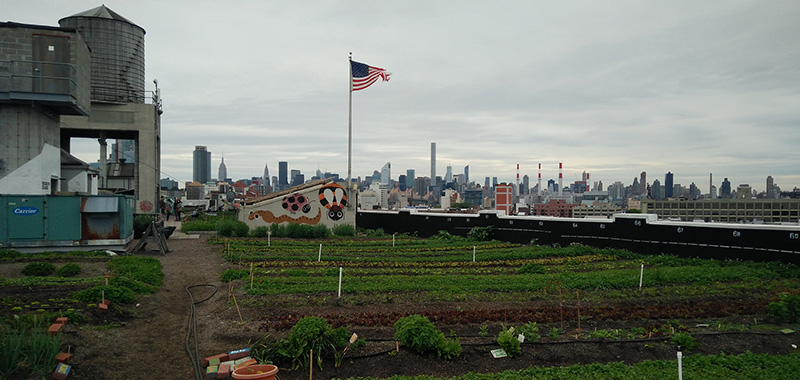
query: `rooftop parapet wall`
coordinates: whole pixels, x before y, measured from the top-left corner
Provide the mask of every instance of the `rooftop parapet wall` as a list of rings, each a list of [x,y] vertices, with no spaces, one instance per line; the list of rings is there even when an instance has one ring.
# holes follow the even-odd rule
[[[492,227],[491,239],[526,244],[555,244],[566,246],[576,243],[602,248],[606,247],[624,249],[644,254],[673,254],[681,256],[764,261],[771,260],[800,263],[800,225],[776,225],[658,221],[655,214],[616,214],[612,219],[590,219],[526,216],[504,216],[492,213],[466,214],[456,214],[425,212],[415,212],[407,210],[382,212],[359,210],[356,217],[357,228],[372,229],[382,228],[385,233],[411,233],[423,237],[436,235],[440,230],[465,237],[473,227]]]

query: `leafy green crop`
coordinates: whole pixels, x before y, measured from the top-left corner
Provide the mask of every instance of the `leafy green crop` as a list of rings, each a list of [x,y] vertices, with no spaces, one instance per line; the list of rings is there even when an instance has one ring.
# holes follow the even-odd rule
[[[521,347],[521,343],[515,333],[515,327],[509,327],[501,330],[497,337],[497,342],[504,351],[511,357],[517,356],[522,353]]]
[[[56,269],[52,263],[46,262],[35,262],[28,264],[22,269],[22,273],[28,276],[48,276],[54,273]]]
[[[409,315],[398,320],[395,324],[395,339],[404,345],[417,352],[424,355],[436,356],[445,360],[449,360],[461,354],[461,346],[458,338],[446,339],[443,333],[437,330],[427,317],[416,315]]]
[[[70,277],[75,275],[79,273],[81,269],[80,265],[73,263],[67,263],[61,267],[56,270],[56,275],[63,277]]]

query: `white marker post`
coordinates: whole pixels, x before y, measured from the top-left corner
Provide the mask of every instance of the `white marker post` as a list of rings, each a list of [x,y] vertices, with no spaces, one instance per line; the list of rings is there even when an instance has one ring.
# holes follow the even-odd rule
[[[473,262],[477,261],[476,260],[476,246],[473,246]]]
[[[339,269],[339,273],[338,292],[338,296],[336,297],[340,298],[341,297],[342,279],[342,267],[340,267]]]
[[[639,285],[639,289],[641,290],[643,283],[643,273],[644,265],[642,262],[641,266],[640,277]]]
[[[321,260],[321,256],[322,244],[319,245],[318,261],[319,263]]]
[[[394,249],[395,245],[395,233],[393,233],[393,245],[392,245]]]
[[[680,351],[677,352],[678,372],[678,380],[682,380],[682,352]]]
[[[268,236],[268,247],[272,246],[271,245],[271,231],[268,230],[267,234]]]

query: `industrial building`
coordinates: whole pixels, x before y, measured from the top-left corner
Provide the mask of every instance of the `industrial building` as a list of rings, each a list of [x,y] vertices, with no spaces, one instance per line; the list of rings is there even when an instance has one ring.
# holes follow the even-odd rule
[[[160,101],[157,89],[151,96],[152,104],[146,104],[144,84],[144,29],[103,6],[59,20],[59,26],[30,25],[11,22],[0,23],[0,192],[3,196],[0,210],[0,246],[35,249],[54,248],[76,249],[82,247],[122,247],[133,238],[132,219],[134,213],[156,213],[159,190],[160,150]],[[72,138],[93,138],[99,142],[99,167],[95,168],[69,153]],[[128,162],[123,156],[113,154],[119,161],[108,162],[107,139],[131,140],[134,148],[134,162]]]
[[[715,199],[691,200],[680,200],[662,201],[649,199],[641,201],[643,213],[657,214],[659,219],[736,223],[800,223],[800,200],[796,199]]]

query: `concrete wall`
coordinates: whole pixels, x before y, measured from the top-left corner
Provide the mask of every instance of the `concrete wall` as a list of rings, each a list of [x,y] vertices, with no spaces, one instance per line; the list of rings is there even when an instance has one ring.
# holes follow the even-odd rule
[[[74,116],[63,116],[61,128],[62,139],[73,137],[80,137],[97,138],[102,135],[108,138],[132,139],[136,141],[136,178],[135,183],[136,213],[156,213],[160,187],[160,115],[155,104],[115,104],[93,103],[90,117]]]
[[[97,178],[93,177],[91,173],[82,168],[78,168],[74,169],[70,168],[66,169],[62,168],[61,176],[65,184],[60,191],[69,192],[75,192],[93,194],[97,195]]]
[[[60,189],[51,189],[51,184],[54,180],[58,181],[60,174],[61,149],[49,144],[44,144],[39,154],[30,159],[10,173],[0,178],[0,194],[40,194],[44,195],[49,194],[53,191],[60,191]]]
[[[25,107],[8,105],[1,105],[0,110],[0,160],[0,180],[35,158],[41,155],[45,146],[49,145],[58,149],[60,145],[59,121],[57,117],[43,113],[30,106]],[[61,160],[55,160],[52,170],[47,170],[48,174],[54,172],[57,178]],[[8,193],[4,188],[0,187],[0,193]]]

